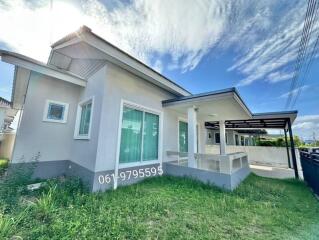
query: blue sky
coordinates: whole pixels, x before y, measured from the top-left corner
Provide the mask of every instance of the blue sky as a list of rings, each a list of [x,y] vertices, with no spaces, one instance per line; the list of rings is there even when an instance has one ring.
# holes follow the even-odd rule
[[[281,111],[285,110],[285,103],[289,94],[294,62],[296,58],[307,5],[307,0],[281,0],[255,1],[249,0],[227,1],[223,0],[207,1],[184,0],[124,1],[64,1],[54,0],[51,8],[48,0],[42,1],[0,0],[0,28],[3,32],[0,36],[0,48],[15,51],[46,62],[50,49],[50,44],[84,24],[90,27],[94,32],[157,70],[193,93],[198,93],[236,86],[247,104],[253,112]],[[311,138],[314,131],[319,139],[319,78],[319,62],[316,58],[306,81],[295,89],[294,94],[301,88],[301,93],[296,104],[293,108],[299,110],[299,116],[294,126],[295,133],[305,138]],[[13,67],[0,62],[0,96],[10,98],[12,85]],[[310,49],[317,37],[319,25],[317,20],[310,43]]]

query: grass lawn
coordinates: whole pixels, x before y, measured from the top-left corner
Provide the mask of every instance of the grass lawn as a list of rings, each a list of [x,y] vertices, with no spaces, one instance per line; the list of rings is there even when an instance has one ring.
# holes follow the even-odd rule
[[[7,199],[1,199],[4,203],[0,214],[0,239],[20,236],[24,239],[264,239],[319,239],[319,203],[303,183],[295,180],[272,180],[251,175],[235,192],[226,192],[189,179],[170,177],[160,177],[147,180],[139,184],[120,188],[115,191],[91,194],[81,190],[77,181],[50,181],[46,187],[39,192],[27,193],[20,192],[18,204],[11,206],[6,204]]]

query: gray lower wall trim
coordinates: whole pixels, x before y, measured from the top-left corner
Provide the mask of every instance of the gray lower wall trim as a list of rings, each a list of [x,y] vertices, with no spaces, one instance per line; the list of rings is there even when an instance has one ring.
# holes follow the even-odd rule
[[[15,167],[27,168],[31,168],[34,163],[34,167],[33,178],[47,179],[62,176],[80,177],[85,185],[87,185],[90,191],[104,191],[109,189],[113,189],[113,183],[114,185],[112,174],[114,174],[114,170],[108,170],[104,171],[94,172],[80,165],[69,160],[60,160],[56,161],[51,161],[31,163],[21,163],[11,164],[11,170]],[[122,181],[122,179],[118,177],[118,186],[130,185],[142,181],[147,177],[142,178],[141,176],[135,179],[132,175],[129,180]],[[154,164],[150,165],[147,165],[127,168],[119,169],[119,174],[122,172],[143,169],[155,167],[157,169],[160,164]],[[100,183],[99,178],[100,176],[104,177],[108,174],[112,180],[108,183]],[[127,177],[128,179],[128,173],[126,173]]]
[[[94,172],[78,164],[71,161],[68,161],[66,167],[65,175],[67,176],[74,177],[79,177],[83,182],[89,189],[91,191],[93,190]]]
[[[94,189],[93,188],[94,172],[73,162],[69,160],[59,160],[55,161],[34,162],[16,163],[12,163],[9,168],[9,171],[14,170],[14,168],[18,168],[29,169],[34,168],[32,178],[47,179],[53,178],[61,176],[69,176],[78,177],[82,179],[83,183],[87,185],[90,190]]]
[[[52,178],[60,176],[65,175],[68,162],[70,162],[67,160],[59,160],[55,161],[35,162],[15,163],[10,164],[9,170],[9,172],[11,167],[11,169],[18,168],[25,168],[29,169],[34,168],[32,177],[35,178],[45,179]]]
[[[33,176],[34,178],[47,179],[62,176],[70,176],[82,178],[83,183],[87,185],[90,191],[96,192],[97,191],[104,191],[113,188],[114,183],[112,174],[114,174],[114,170],[110,170],[94,172],[69,160],[61,160],[57,161],[37,162],[34,169]],[[221,173],[181,166],[169,163],[162,163],[163,171],[165,175],[179,176],[181,177],[185,176],[202,181],[202,182],[212,184],[228,190],[234,190],[250,173],[250,167],[242,168],[230,175]],[[160,164],[155,164],[151,165],[139,166],[129,168],[119,169],[119,174],[122,172],[126,172],[126,178],[128,178],[129,171],[137,170],[155,167],[157,170]],[[130,179],[123,181],[119,176],[118,181],[118,186],[122,186],[137,183],[146,178],[147,177],[141,177],[135,178],[131,175]],[[15,163],[10,165],[9,171],[16,167],[23,168],[32,168],[32,163]],[[111,178],[108,183],[100,181],[107,175]]]
[[[112,174],[114,174],[114,170],[105,170],[107,171],[103,171],[95,172],[94,180],[93,185],[93,189],[92,189],[94,192],[99,191],[104,191],[109,189],[113,189],[114,183]],[[131,174],[129,181],[128,179],[127,179],[123,181],[119,176],[118,181],[118,186],[122,186],[134,184],[139,182],[150,177],[140,177],[134,178],[131,171],[136,170],[143,169],[155,167],[157,169],[160,164],[153,164],[151,165],[138,166],[134,167],[126,168],[119,169],[119,174],[122,172],[126,172],[126,178],[128,178],[129,172],[130,170]],[[110,182],[106,183],[105,181],[103,184],[103,179],[107,174],[109,178],[110,176]]]

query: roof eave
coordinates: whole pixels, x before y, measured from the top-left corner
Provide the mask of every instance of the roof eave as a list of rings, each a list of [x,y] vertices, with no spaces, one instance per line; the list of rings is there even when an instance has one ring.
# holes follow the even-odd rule
[[[73,74],[58,70],[36,60],[30,58],[23,55],[7,51],[1,50],[0,51],[1,60],[8,63],[12,64],[16,66],[24,68],[49,76],[75,84],[84,87],[86,86],[86,80],[80,77]]]

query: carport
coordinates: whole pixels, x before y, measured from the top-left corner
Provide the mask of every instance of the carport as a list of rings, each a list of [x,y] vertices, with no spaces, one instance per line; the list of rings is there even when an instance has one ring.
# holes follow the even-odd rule
[[[225,129],[237,129],[235,130],[243,129],[247,130],[250,129],[284,129],[286,148],[287,149],[288,163],[289,167],[291,167],[290,160],[290,156],[291,156],[295,177],[299,179],[296,156],[295,151],[295,146],[294,142],[292,129],[291,125],[297,116],[298,111],[286,111],[282,112],[278,112],[264,113],[252,114],[252,119],[240,120],[225,120]],[[220,125],[218,121],[205,122],[206,128],[211,129],[218,130],[220,129]],[[289,153],[289,149],[287,133],[289,136],[291,155]]]

